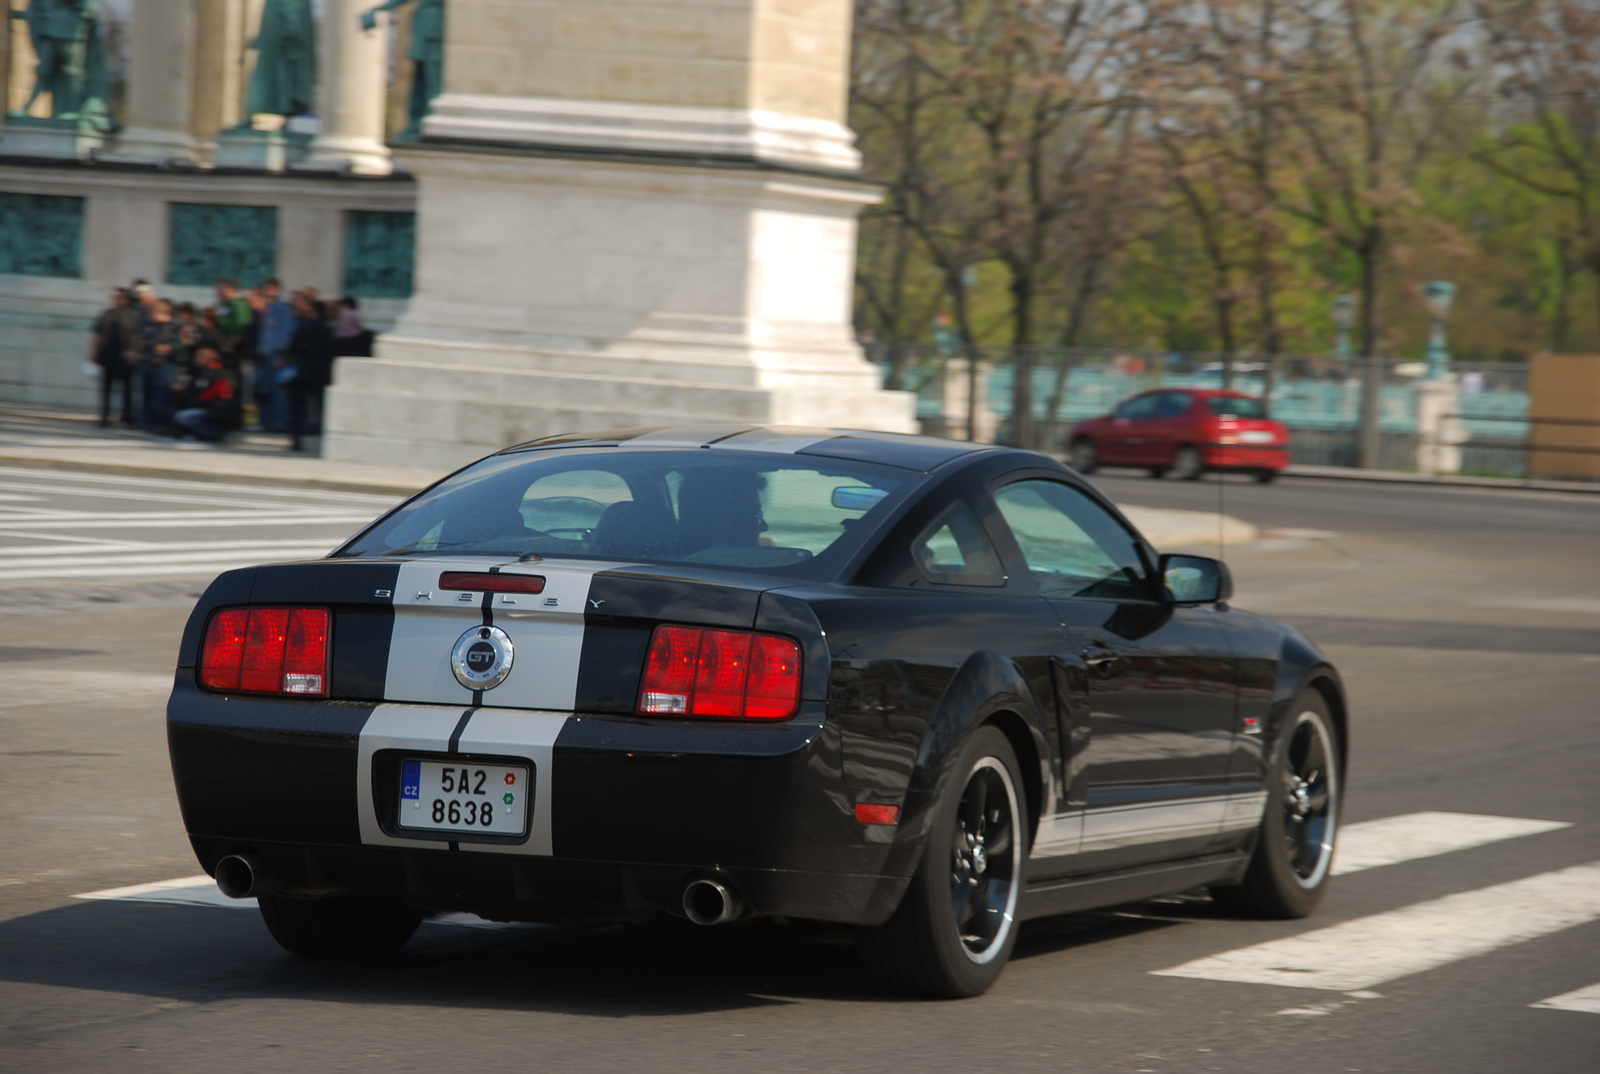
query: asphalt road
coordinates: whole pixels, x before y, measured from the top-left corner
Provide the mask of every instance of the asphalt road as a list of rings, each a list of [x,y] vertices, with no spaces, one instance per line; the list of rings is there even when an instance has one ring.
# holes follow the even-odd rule
[[[1584,1011],[1532,1006],[1600,983],[1600,887],[1585,868],[1600,859],[1600,498],[1315,482],[1224,486],[1226,509],[1267,531],[1256,545],[1228,549],[1241,605],[1300,623],[1340,664],[1354,701],[1347,819],[1387,856],[1338,877],[1317,915],[1304,922],[1233,921],[1193,896],[1025,925],[1015,961],[990,995],[958,1003],[910,1001],[876,994],[858,973],[848,932],[757,922],[720,929],[483,929],[430,923],[398,959],[379,966],[312,966],[283,955],[249,907],[209,905],[200,886],[117,899],[76,896],[196,875],[167,773],[162,717],[177,637],[194,595],[230,557],[272,559],[329,546],[381,506],[382,499],[170,482],[131,484],[46,471],[0,473],[0,1070],[311,1071],[874,1071],[1572,1071],[1600,1069],[1600,995]],[[1105,476],[1102,484],[1119,501],[1160,507],[1211,508],[1219,486]],[[1314,968],[1343,967],[1355,976],[1294,988],[1274,958],[1280,949]],[[1239,981],[1201,961],[1177,977],[1156,973],[1224,954],[1276,982]],[[1393,818],[1429,811],[1463,815],[1399,822],[1453,850],[1393,839]],[[1276,939],[1302,948],[1255,948]]]

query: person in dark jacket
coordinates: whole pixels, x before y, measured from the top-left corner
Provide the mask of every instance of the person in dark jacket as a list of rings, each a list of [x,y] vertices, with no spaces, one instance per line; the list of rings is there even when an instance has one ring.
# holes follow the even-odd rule
[[[191,376],[181,396],[182,402],[173,420],[183,431],[201,440],[214,442],[222,440],[228,431],[239,426],[240,408],[237,392],[231,377],[223,367],[221,355],[213,347],[202,347],[196,353]]]
[[[122,387],[121,421],[126,425],[133,425],[135,418],[133,404],[133,367],[137,360],[141,341],[142,319],[128,292],[119,288],[112,291],[111,305],[100,314],[91,331],[89,360],[100,367],[101,392],[102,400],[100,426],[105,427],[111,425],[111,401],[117,385]]]
[[[292,300],[297,319],[294,333],[286,350],[288,364],[285,368],[293,371],[286,377],[290,403],[290,430],[292,451],[302,451],[302,437],[316,431],[321,414],[324,391],[330,381],[335,348],[323,305],[304,292],[297,292]]]
[[[179,327],[174,318],[172,302],[159,298],[154,303],[142,325],[139,373],[141,385],[142,426],[148,430],[164,432],[170,428],[172,417],[172,388],[176,366],[176,352],[179,345]]]

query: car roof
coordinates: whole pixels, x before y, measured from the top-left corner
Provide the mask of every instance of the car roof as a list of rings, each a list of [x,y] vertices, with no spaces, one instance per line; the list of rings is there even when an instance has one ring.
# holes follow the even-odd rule
[[[675,449],[698,448],[767,452],[873,463],[927,473],[959,458],[1006,449],[983,443],[970,443],[925,436],[864,430],[795,426],[741,424],[707,424],[607,430],[550,436],[509,447],[498,454],[555,449],[625,447],[632,449]]]
[[[1171,386],[1163,387],[1159,386],[1147,389],[1129,398],[1136,398],[1141,396],[1166,392],[1191,395],[1197,397],[1232,397],[1252,399],[1257,398],[1246,393],[1230,389],[1219,389]]]

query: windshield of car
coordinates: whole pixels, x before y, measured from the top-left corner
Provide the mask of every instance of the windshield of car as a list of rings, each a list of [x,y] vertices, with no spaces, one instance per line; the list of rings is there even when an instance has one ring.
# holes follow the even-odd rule
[[[1206,403],[1213,413],[1219,416],[1249,419],[1264,419],[1268,416],[1266,406],[1259,400],[1251,398],[1227,396],[1211,396],[1206,398]]]
[[[562,556],[659,564],[690,564],[822,579],[837,571],[921,476],[865,463],[729,450],[651,451],[602,450],[521,452],[491,457],[457,474],[385,516],[336,555],[346,557],[455,555]]]

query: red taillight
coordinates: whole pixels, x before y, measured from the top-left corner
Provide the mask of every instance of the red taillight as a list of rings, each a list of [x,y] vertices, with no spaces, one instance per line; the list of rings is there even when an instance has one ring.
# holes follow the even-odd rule
[[[226,609],[215,614],[208,627],[200,660],[200,682],[215,690],[290,694],[304,696],[326,696],[328,691],[328,643],[332,617],[326,608],[259,607]]]
[[[662,625],[655,629],[646,661],[637,709],[640,714],[733,718],[782,719],[795,715],[801,684],[799,645],[790,638],[749,632]]]
[[[544,591],[546,580],[545,576],[479,572],[442,572],[439,579],[439,588],[445,590],[457,590],[481,592],[538,594]]]
[[[899,806],[895,805],[868,803],[857,803],[855,807],[856,818],[861,823],[879,825],[893,825],[898,822]]]
[[[247,609],[236,608],[219,612],[212,617],[203,645],[200,674],[202,685],[219,690],[239,690],[248,614]]]

